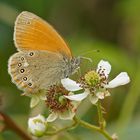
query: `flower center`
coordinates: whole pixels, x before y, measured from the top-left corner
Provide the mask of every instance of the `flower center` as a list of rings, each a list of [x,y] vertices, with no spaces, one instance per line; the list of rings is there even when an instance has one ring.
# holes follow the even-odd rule
[[[55,86],[51,86],[47,93],[46,98],[46,104],[49,109],[54,112],[63,112],[67,110],[71,107],[72,107],[71,101],[68,99],[64,97],[64,95],[68,95],[70,93],[66,90],[65,89],[65,88],[61,86],[59,86],[53,85]]]
[[[104,90],[104,85],[107,84],[107,79],[105,75],[103,70],[100,70],[97,72],[93,70],[91,71],[90,71],[86,74],[85,75],[85,76],[80,79],[80,81],[81,87],[85,89],[86,88],[90,90],[90,93],[94,93],[93,94],[97,92],[97,91]]]
[[[85,73],[85,77],[84,77],[87,84],[91,86],[95,86],[100,83],[100,79],[99,74],[94,71],[92,71],[88,72],[86,75]]]

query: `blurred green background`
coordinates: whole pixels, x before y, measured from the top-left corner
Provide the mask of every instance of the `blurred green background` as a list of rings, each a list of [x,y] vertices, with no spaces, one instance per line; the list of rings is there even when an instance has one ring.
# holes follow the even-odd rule
[[[8,114],[23,130],[27,131],[27,121],[31,111],[30,110],[29,105],[30,99],[27,97],[20,97],[22,91],[18,90],[15,85],[11,83],[11,79],[7,71],[8,58],[16,51],[13,41],[13,36],[14,22],[17,15],[22,11],[29,11],[34,13],[51,23],[60,34],[66,39],[75,56],[81,55],[87,52],[91,51],[84,56],[93,58],[93,65],[94,69],[100,59],[106,59],[112,64],[112,71],[110,75],[110,79],[114,78],[119,73],[126,70],[131,78],[131,83],[127,85],[111,90],[112,96],[107,98],[103,101],[103,104],[106,109],[105,119],[108,121],[107,130],[111,133],[118,133],[120,140],[136,140],[140,139],[140,97],[139,99],[140,91],[139,85],[140,81],[140,0],[69,0],[16,0],[0,0],[0,95],[1,101],[0,110]],[[83,128],[79,127],[69,133],[65,133],[49,138],[44,138],[42,139],[57,140],[104,140],[103,136],[95,132],[93,133]],[[97,124],[97,113],[96,108],[92,106],[85,100],[79,109],[79,114],[81,118],[91,123]],[[0,140],[20,140],[21,138],[11,131],[6,131],[0,134]],[[87,62],[82,62],[82,73],[93,66]],[[100,50],[100,52],[91,52],[93,50]],[[32,113],[39,111],[37,107]]]

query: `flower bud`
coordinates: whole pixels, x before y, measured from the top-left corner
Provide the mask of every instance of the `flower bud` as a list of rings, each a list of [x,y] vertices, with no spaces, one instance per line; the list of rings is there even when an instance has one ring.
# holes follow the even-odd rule
[[[39,115],[35,117],[29,118],[28,123],[28,128],[31,134],[37,137],[39,137],[43,136],[47,128],[46,120],[45,120],[44,116],[43,116],[39,114]]]

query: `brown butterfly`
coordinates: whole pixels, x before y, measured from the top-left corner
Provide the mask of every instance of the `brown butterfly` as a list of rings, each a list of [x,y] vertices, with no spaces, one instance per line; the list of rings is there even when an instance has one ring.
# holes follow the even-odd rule
[[[18,52],[13,55],[10,57],[8,67],[9,65],[9,74],[11,75],[13,83],[14,83],[21,89],[25,92],[30,93],[35,93],[39,91],[37,90],[49,88],[48,87],[48,86],[56,84],[60,82],[60,80],[69,76],[74,73],[79,66],[80,64],[80,57],[74,58],[69,48],[60,35],[56,32],[54,28],[42,19],[32,13],[25,11],[21,13],[20,13],[16,20],[15,24],[14,35],[14,39],[15,45],[18,51]]]

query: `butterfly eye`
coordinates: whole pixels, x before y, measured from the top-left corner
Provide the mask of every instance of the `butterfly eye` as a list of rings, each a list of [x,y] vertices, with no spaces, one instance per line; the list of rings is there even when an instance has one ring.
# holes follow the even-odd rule
[[[25,73],[23,72],[26,70],[22,69],[20,71],[21,73]]]
[[[21,57],[22,62],[24,59],[24,57]]]
[[[23,80],[26,81],[27,81],[27,77],[24,77]]]
[[[32,56],[35,54],[32,52],[30,52],[29,55]]]
[[[79,57],[75,59],[75,63],[78,67],[80,64],[80,57]]]
[[[20,63],[18,63],[18,67],[21,67],[23,65]]]

